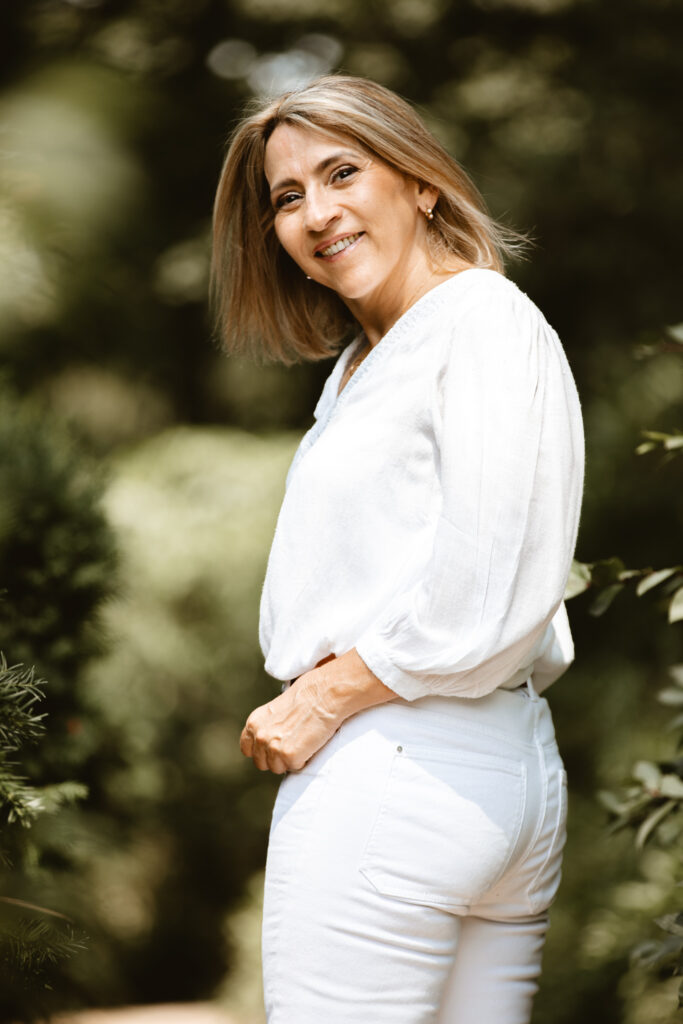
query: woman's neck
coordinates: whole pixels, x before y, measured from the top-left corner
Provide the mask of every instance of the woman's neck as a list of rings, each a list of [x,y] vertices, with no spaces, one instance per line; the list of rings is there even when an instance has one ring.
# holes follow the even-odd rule
[[[353,300],[348,300],[346,304],[355,318],[361,326],[370,346],[374,347],[400,318],[416,302],[435,287],[461,271],[471,266],[463,261],[440,268],[430,262],[417,268],[403,280],[397,283],[393,280],[379,292]]]

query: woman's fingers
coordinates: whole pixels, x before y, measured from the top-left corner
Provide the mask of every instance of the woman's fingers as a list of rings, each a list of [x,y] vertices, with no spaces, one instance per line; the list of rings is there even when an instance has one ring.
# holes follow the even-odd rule
[[[240,749],[244,755],[251,758],[258,769],[280,774],[301,769],[328,740],[337,727],[339,723],[329,711],[320,691],[320,685],[316,684],[301,692],[299,686],[291,687],[273,700],[255,709],[249,716],[240,738]]]
[[[247,757],[252,757],[254,746],[254,737],[248,722],[243,729],[240,738],[240,749],[243,755]]]
[[[258,736],[249,719],[242,732],[240,739],[240,749],[243,755],[252,759],[259,770],[264,771],[268,770],[276,774],[284,774],[292,768],[283,752],[280,748],[279,741],[275,740],[269,741]]]
[[[257,743],[254,744],[252,756],[253,761],[259,770],[264,771],[270,771],[276,774],[284,774],[289,769],[281,753],[270,745],[266,743]]]

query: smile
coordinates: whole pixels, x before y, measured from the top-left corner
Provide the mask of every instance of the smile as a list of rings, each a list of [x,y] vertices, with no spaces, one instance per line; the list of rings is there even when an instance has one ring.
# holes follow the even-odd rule
[[[362,236],[364,232],[361,232],[342,237],[325,248],[320,250],[315,253],[315,257],[324,257],[328,258],[334,256],[355,244]]]

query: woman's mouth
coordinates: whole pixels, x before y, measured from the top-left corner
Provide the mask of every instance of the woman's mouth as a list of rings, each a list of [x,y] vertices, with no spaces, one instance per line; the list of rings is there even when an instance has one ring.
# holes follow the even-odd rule
[[[356,244],[365,232],[360,232],[342,237],[325,248],[320,250],[315,253],[315,257],[329,259],[348,249]]]

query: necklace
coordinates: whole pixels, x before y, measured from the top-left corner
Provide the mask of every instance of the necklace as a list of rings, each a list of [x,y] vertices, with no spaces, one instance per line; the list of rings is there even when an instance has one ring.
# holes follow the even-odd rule
[[[359,352],[355,357],[348,365],[345,370],[339,388],[338,393],[340,394],[350,379],[359,367],[373,347],[368,345],[367,340],[365,340]]]
[[[365,341],[362,346],[359,355],[357,355],[347,368],[347,379],[353,375],[367,356],[368,352],[367,342]]]

